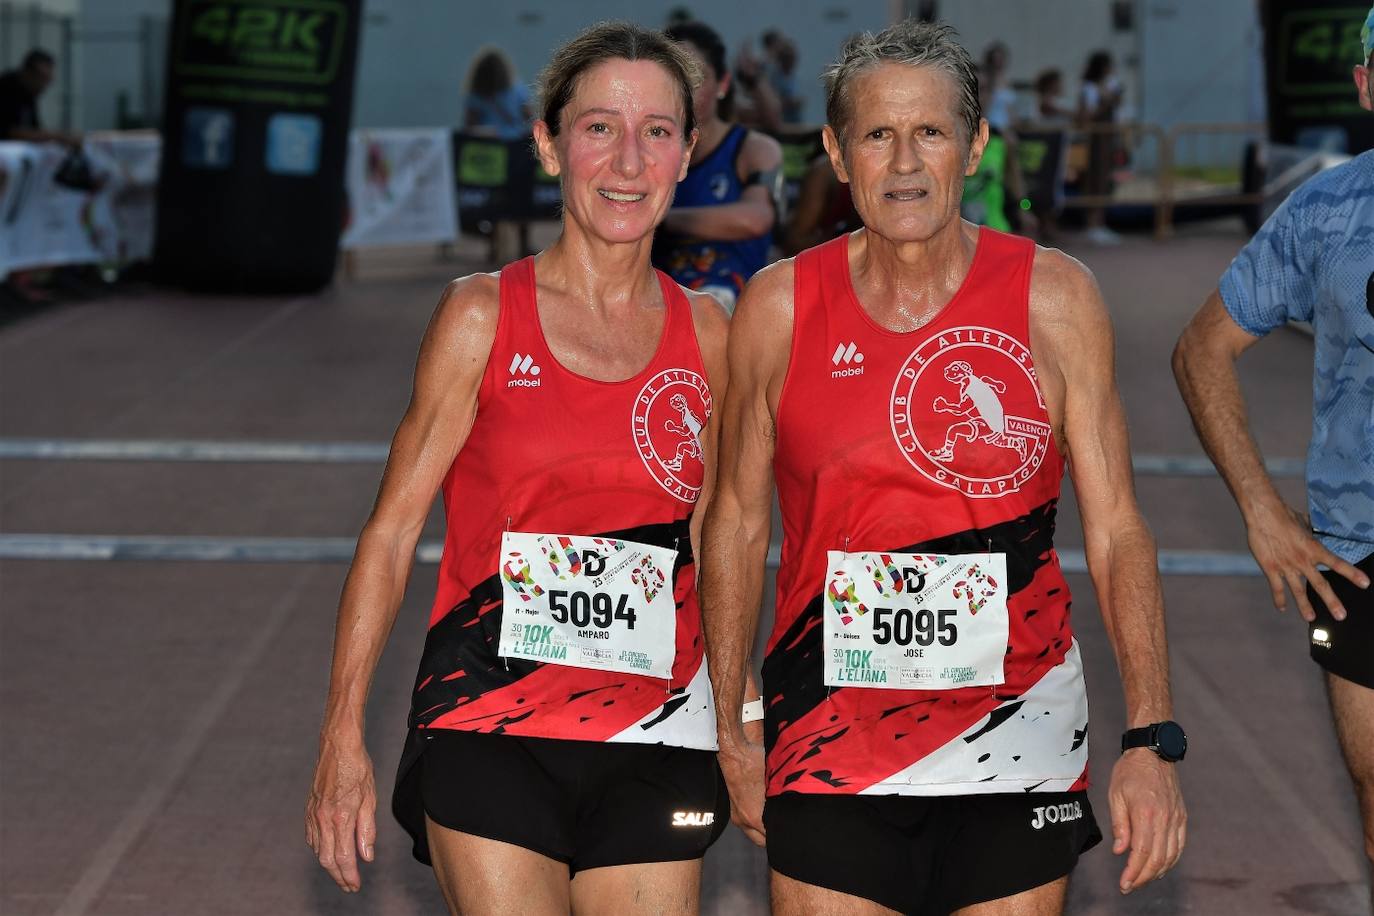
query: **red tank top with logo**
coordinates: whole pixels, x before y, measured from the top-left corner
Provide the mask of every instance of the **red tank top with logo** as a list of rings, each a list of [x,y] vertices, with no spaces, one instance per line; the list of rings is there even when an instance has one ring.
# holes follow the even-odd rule
[[[850,277],[847,235],[807,251],[795,261],[794,330],[788,373],[780,400],[774,465],[784,527],[775,622],[764,665],[768,793],[948,795],[1024,791],[1061,791],[1086,786],[1087,708],[1078,649],[1069,624],[1070,595],[1052,541],[1064,463],[1054,438],[1029,347],[1028,306],[1034,243],[983,227],[967,279],[934,320],[914,332],[895,333],[874,322],[859,302]],[[1005,554],[1007,646],[1000,685],[924,690],[825,685],[822,609],[828,569],[827,551],[865,551],[939,555]]]
[[[659,347],[645,369],[628,381],[606,382],[583,377],[560,365],[545,341],[536,306],[533,258],[508,265],[500,274],[500,314],[490,356],[480,385],[476,420],[441,489],[448,523],[435,600],[412,703],[411,729],[451,729],[549,738],[667,744],[704,749],[715,748],[714,712],[704,659],[694,565],[688,527],[704,476],[700,431],[713,409],[688,300],[677,285],[657,271],[667,312]],[[670,679],[589,669],[498,655],[502,619],[501,544],[506,531],[610,537],[678,550],[673,582],[676,611],[676,643]]]

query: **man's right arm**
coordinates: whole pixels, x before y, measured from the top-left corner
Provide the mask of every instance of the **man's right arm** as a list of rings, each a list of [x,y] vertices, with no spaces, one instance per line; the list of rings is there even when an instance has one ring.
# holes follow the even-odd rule
[[[1337,619],[1344,619],[1345,611],[1316,565],[1324,564],[1361,587],[1368,587],[1368,577],[1328,550],[1313,537],[1304,517],[1284,503],[1268,474],[1250,430],[1236,366],[1239,355],[1260,339],[1244,330],[1230,314],[1219,291],[1214,290],[1183,332],[1173,354],[1174,375],[1204,448],[1216,466],[1240,508],[1246,524],[1250,549],[1270,585],[1276,608],[1286,609],[1285,585],[1291,591],[1302,616],[1310,622],[1315,616],[1307,599],[1306,586],[1309,582]]]
[[[732,320],[728,351],[730,382],[723,410],[715,492],[705,521],[701,591],[706,648],[717,713],[720,763],[730,789],[734,820],[754,843],[763,845],[764,760],[762,747],[747,737],[740,717],[762,598],[771,524],[776,410],[791,346],[793,262],[784,260],[761,271],[746,287]]]

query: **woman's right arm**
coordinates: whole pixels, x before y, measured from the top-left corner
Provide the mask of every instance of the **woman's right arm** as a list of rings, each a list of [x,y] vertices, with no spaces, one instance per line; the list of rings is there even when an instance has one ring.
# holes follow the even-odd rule
[[[306,834],[322,865],[345,891],[356,891],[362,886],[355,852],[368,862],[373,858],[376,798],[372,767],[364,745],[364,712],[372,678],[402,600],[418,539],[440,484],[467,437],[476,415],[478,392],[495,335],[499,306],[499,281],[495,275],[477,274],[448,284],[420,346],[411,401],[394,437],[374,508],[362,530],[339,604],[330,684],[320,739],[319,759],[306,809]]]

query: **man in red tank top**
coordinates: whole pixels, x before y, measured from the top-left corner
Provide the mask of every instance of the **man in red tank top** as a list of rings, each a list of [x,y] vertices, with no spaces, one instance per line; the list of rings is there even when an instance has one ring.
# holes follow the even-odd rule
[[[662,34],[622,22],[589,28],[555,53],[542,80],[542,116],[533,129],[543,168],[560,178],[564,214],[562,235],[540,255],[448,285],[420,349],[413,398],[395,436],[376,506],[362,533],[340,604],[333,672],[306,821],[307,841],[344,891],[360,890],[359,860],[373,859],[376,796],[361,727],[371,678],[400,604],[420,530],[440,489],[447,521],[444,550],[392,805],[418,859],[431,865],[450,910],[464,914],[601,912],[694,914],[698,909],[701,857],[724,828],[729,803],[715,757],[715,725],[695,587],[695,510],[711,493],[716,427],[712,390],[723,391],[726,313],[709,295],[687,293],[649,264],[654,227],[663,219],[694,148],[692,60]]]
[[[987,137],[971,61],[946,26],[905,23],[851,40],[827,74],[829,99],[825,144],[837,176],[850,185],[864,228],[763,270],[746,289],[734,320],[728,354],[733,381],[723,407],[719,486],[706,523],[702,587],[710,669],[719,711],[739,708],[762,591],[775,481],[784,524],[775,621],[764,663],[765,747],[749,741],[734,716],[718,715],[721,764],[730,785],[735,821],[768,850],[775,912],[1059,913],[1077,856],[1101,839],[1086,795],[1088,715],[1079,649],[1070,624],[1069,591],[1052,542],[1064,469],[1072,468],[1093,582],[1122,675],[1129,725],[1109,789],[1115,852],[1130,854],[1119,883],[1124,893],[1167,872],[1183,850],[1185,816],[1174,766],[1187,745],[1171,714],[1162,604],[1153,540],[1135,504],[1125,418],[1114,380],[1112,329],[1091,273],[1070,257],[959,219],[963,177],[975,171]]]

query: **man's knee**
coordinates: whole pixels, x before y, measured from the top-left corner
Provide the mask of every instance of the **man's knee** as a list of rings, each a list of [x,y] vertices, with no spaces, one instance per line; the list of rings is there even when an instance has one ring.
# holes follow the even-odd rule
[[[1374,690],[1328,673],[1327,683],[1337,734],[1359,803],[1364,835],[1365,854],[1374,864]]]

